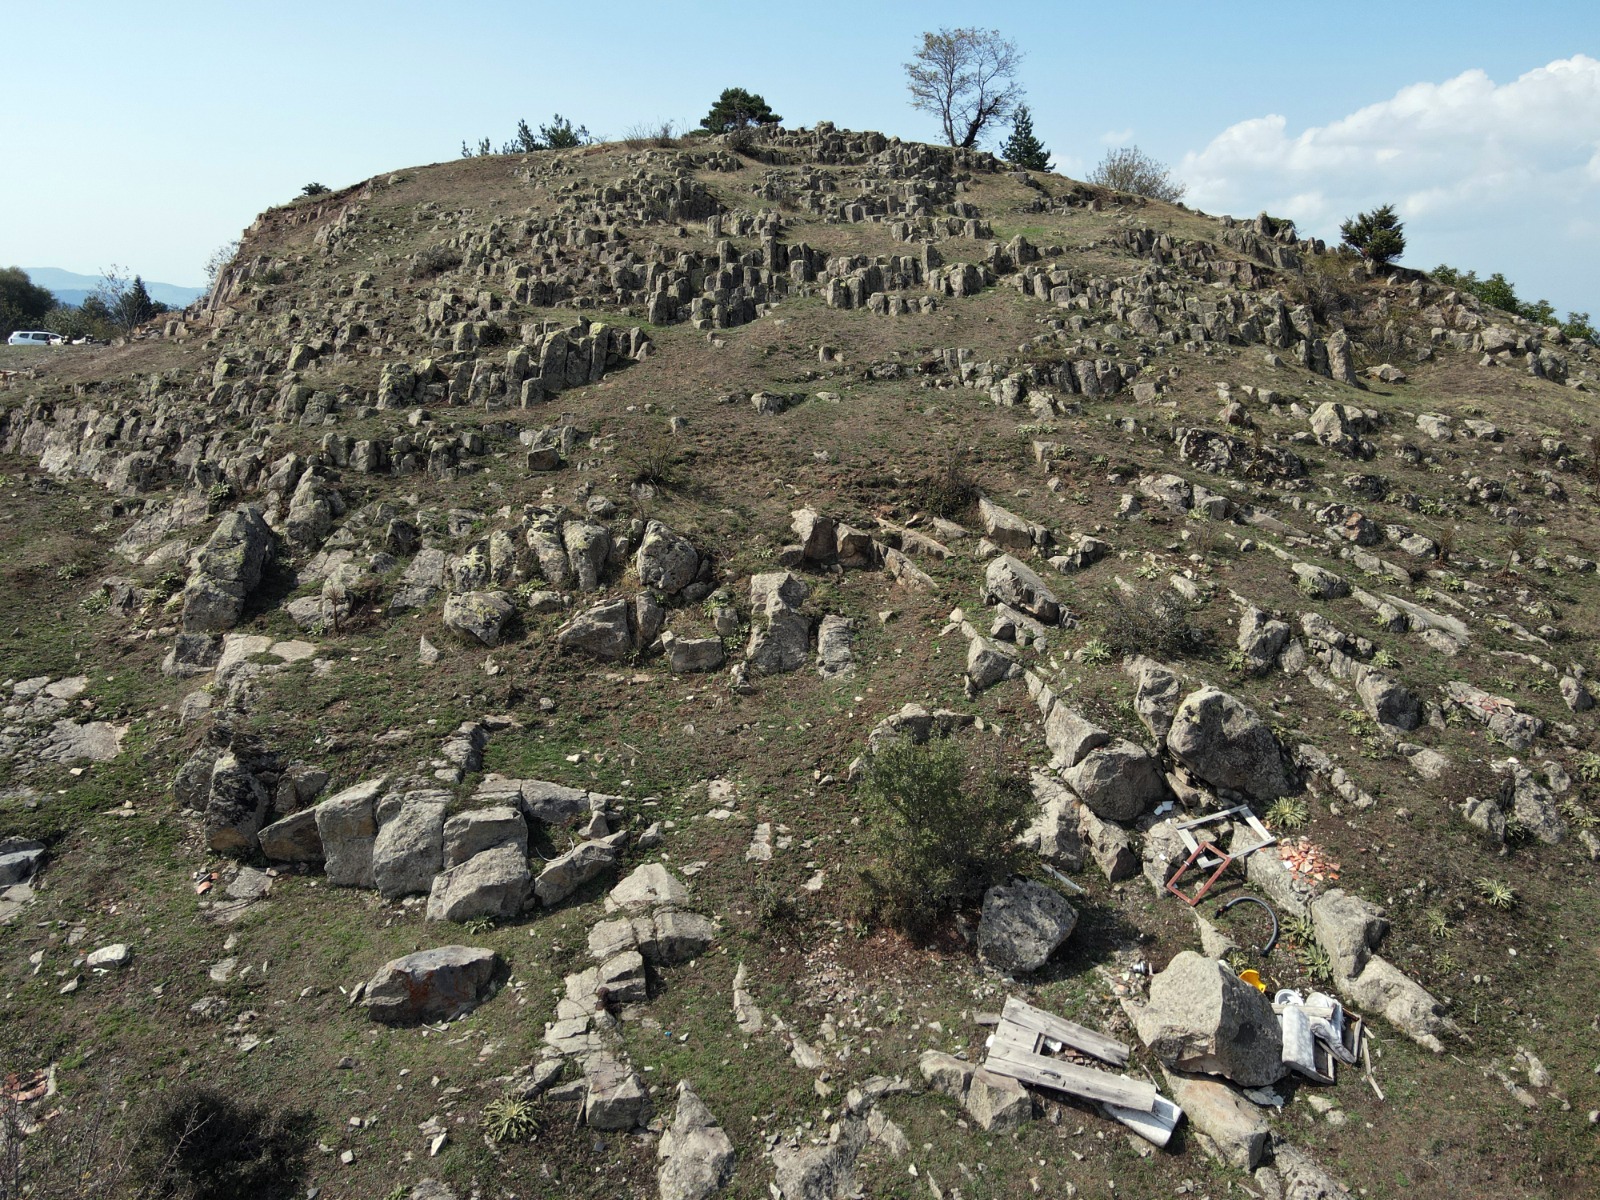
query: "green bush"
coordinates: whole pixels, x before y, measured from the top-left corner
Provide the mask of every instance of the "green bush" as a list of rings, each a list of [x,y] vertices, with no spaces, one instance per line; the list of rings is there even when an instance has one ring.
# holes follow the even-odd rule
[[[885,746],[875,756],[858,790],[874,851],[872,865],[862,871],[871,917],[916,935],[927,935],[948,912],[979,899],[987,887],[1008,877],[1019,864],[1018,838],[1032,805],[1031,794],[1021,774],[1004,768],[997,749],[969,755],[958,742],[940,739],[920,747],[904,739]]]

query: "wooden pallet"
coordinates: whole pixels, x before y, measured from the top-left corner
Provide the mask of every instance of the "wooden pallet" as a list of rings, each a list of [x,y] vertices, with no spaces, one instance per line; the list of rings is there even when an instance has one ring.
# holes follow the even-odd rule
[[[984,1065],[988,1071],[1028,1084],[1099,1103],[1103,1112],[1159,1147],[1166,1146],[1183,1113],[1176,1104],[1161,1095],[1151,1083],[1053,1058],[1042,1052],[1052,1043],[1064,1045],[1117,1066],[1126,1066],[1130,1052],[1129,1046],[1094,1030],[1051,1014],[1012,997],[1008,999],[990,1041]]]
[[[1008,997],[1001,1015],[1001,1020],[1068,1046],[1119,1067],[1126,1066],[1130,1053],[1129,1046],[1094,1030],[1056,1016],[1014,997]]]

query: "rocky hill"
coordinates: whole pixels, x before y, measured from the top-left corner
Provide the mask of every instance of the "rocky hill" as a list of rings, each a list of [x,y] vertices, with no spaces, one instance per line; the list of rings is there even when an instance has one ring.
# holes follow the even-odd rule
[[[1589,673],[1596,644],[1600,354],[1404,271],[1372,272],[1271,218],[1220,219],[963,154],[823,125],[811,130],[479,158],[402,171],[262,214],[207,302],[120,345],[0,356],[0,885],[0,1071],[25,1162],[87,1148],[108,1195],[167,1098],[199,1084],[254,1114],[237,1143],[273,1166],[257,1193],[330,1197],[701,1196],[1580,1196],[1600,1186],[1595,986],[1600,762]],[[910,741],[1002,763],[1031,789],[1021,874],[910,939],[879,919],[861,877],[884,851],[862,783],[885,748]]]

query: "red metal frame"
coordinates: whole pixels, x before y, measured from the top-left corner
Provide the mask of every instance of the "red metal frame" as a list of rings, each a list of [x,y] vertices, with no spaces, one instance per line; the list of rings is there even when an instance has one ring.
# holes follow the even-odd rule
[[[1210,842],[1202,842],[1189,856],[1166,884],[1166,890],[1183,901],[1192,908],[1197,905],[1232,863],[1234,858]],[[1186,895],[1177,885],[1179,881],[1195,862],[1207,852],[1216,855],[1220,860],[1214,871],[1193,896]]]

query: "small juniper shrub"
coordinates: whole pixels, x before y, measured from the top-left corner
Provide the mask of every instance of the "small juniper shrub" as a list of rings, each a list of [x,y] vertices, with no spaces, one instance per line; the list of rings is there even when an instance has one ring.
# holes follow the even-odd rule
[[[873,850],[871,865],[862,871],[868,917],[920,937],[930,934],[944,916],[961,906],[976,901],[991,884],[1005,880],[1020,863],[1017,841],[1033,801],[1024,778],[1004,761],[997,743],[971,747],[952,739],[937,739],[922,747],[903,739],[880,748],[858,788]]]

